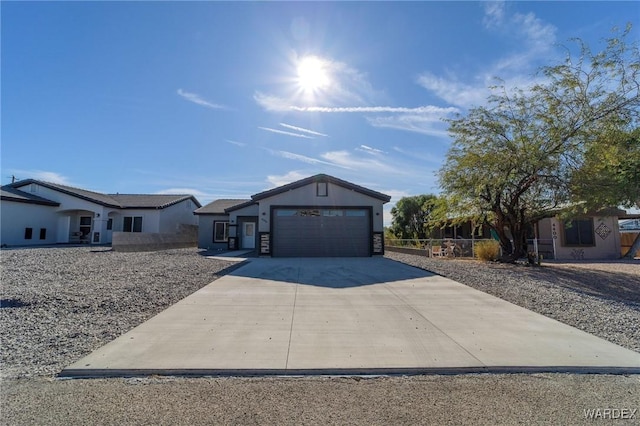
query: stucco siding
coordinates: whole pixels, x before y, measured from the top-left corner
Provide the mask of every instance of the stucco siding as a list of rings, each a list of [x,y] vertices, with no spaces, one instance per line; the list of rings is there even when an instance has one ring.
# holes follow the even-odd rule
[[[303,186],[302,187],[266,198],[259,201],[259,232],[270,232],[270,216],[271,206],[297,206],[364,207],[372,206],[373,232],[383,232],[383,201],[371,197],[366,195],[329,182],[327,196],[317,196],[315,183]]]
[[[163,209],[162,208],[162,213],[159,217],[159,232],[164,233],[168,233],[177,232],[177,225],[197,225],[197,218],[192,214],[196,207],[191,200],[186,200],[181,202]]]
[[[214,242],[213,231],[214,233],[214,222],[221,221],[229,221],[229,216],[225,215],[198,215],[197,219],[198,221],[198,247],[205,249],[218,249],[222,250],[227,248],[227,242]]]
[[[562,260],[579,259],[614,259],[620,257],[620,253],[621,241],[617,217],[608,216],[606,217],[593,217],[593,245],[569,245],[565,239],[564,230],[565,224],[556,218],[550,218],[544,219],[539,222],[539,237],[542,239],[553,239],[555,242],[556,259]]]
[[[0,233],[0,244],[10,246],[29,245],[56,244],[57,232],[58,217],[55,213],[56,207],[31,204],[9,201],[2,201],[0,204],[0,222],[1,226]],[[25,228],[31,228],[32,232],[31,239],[25,239]],[[45,229],[46,239],[40,239],[40,235],[41,229]]]

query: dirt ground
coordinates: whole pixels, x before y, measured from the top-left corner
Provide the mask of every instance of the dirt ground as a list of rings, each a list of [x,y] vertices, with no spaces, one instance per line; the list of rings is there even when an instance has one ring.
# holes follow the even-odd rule
[[[640,376],[541,374],[498,375],[473,374],[469,375],[360,378],[327,377],[205,378],[149,378],[74,380],[48,380],[44,379],[16,380],[3,384],[2,425],[120,425],[124,424],[193,425],[217,424],[234,425],[268,424],[272,425],[325,424],[390,425],[434,424],[503,425],[526,424],[577,425],[621,419],[627,424],[640,424]]]

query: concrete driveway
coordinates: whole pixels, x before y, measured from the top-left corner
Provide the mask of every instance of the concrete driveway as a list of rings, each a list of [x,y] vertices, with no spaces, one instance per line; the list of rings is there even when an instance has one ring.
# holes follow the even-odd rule
[[[275,259],[256,258],[184,299],[127,333],[65,369],[61,376],[81,377],[150,374],[229,374],[361,374],[558,371],[640,373],[640,354],[443,277],[384,258]]]

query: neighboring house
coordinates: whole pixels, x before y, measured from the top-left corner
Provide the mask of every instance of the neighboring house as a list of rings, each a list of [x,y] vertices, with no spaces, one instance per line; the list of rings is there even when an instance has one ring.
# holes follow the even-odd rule
[[[195,211],[199,218],[199,243],[201,248],[222,248],[226,240],[226,249],[258,249],[258,254],[279,257],[359,257],[383,254],[383,205],[391,200],[389,196],[328,175],[319,174],[273,189],[253,195],[250,200],[217,200]]]
[[[570,260],[579,259],[614,259],[620,257],[622,242],[618,219],[629,217],[624,210],[614,209],[605,209],[598,212],[589,214],[566,221],[554,215],[540,220],[529,230],[528,242],[530,251],[534,251],[533,240],[537,239],[538,251],[546,259]],[[434,239],[475,239],[498,238],[488,226],[484,225],[478,229],[474,228],[470,222],[454,225],[450,225],[440,229],[435,229],[430,236]]]
[[[114,232],[174,233],[179,225],[197,225],[197,220],[193,215],[194,209],[201,207],[197,199],[190,195],[104,194],[63,185],[31,179],[26,179],[2,187],[0,222],[1,226],[0,241],[3,246],[14,246],[63,243],[91,243],[100,244],[111,243]]]
[[[618,218],[625,215],[626,211],[617,209],[608,209],[585,215],[566,222],[556,217],[544,218],[537,223],[537,235],[539,239],[550,241],[555,252],[555,259],[561,260],[604,259],[614,259],[620,257],[621,249],[621,237],[618,222]]]

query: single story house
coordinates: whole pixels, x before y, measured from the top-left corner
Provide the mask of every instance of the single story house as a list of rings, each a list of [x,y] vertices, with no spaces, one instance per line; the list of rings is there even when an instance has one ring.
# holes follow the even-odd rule
[[[536,225],[536,237],[544,242],[546,247],[545,251],[549,252],[550,257],[560,260],[607,259],[615,259],[621,256],[621,237],[617,219],[627,213],[623,210],[612,208],[578,216],[566,221],[554,216],[541,219]]]
[[[619,219],[631,217],[623,210],[615,208],[609,208],[564,220],[556,214],[561,212],[550,213],[548,217],[542,218],[528,229],[528,249],[532,253],[535,249],[533,240],[537,240],[538,251],[546,259],[569,260],[598,259],[615,259],[620,257],[622,244],[621,233]],[[463,240],[497,238],[494,232],[486,225],[475,227],[469,222],[456,225],[450,225],[432,231],[431,238],[436,239],[465,239]],[[467,255],[472,256],[470,250]]]
[[[199,217],[199,246],[203,248],[236,250],[241,249],[258,249],[259,255],[279,257],[362,257],[384,254],[383,231],[383,205],[390,201],[390,196],[325,174],[320,174],[256,194],[245,200],[217,200],[196,210],[194,214]]]
[[[32,179],[25,179],[1,187],[0,218],[0,243],[4,246],[16,246],[67,243],[84,243],[105,244],[112,243],[112,232],[174,233],[179,225],[197,225],[197,220],[193,215],[193,210],[202,206],[193,195],[104,194],[59,184]]]

